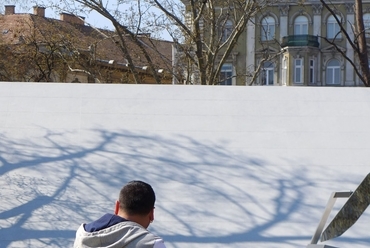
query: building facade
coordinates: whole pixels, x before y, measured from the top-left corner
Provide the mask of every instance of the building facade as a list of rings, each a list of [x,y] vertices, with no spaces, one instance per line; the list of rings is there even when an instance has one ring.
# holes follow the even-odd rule
[[[261,70],[254,84],[265,85],[298,86],[362,86],[363,84],[355,74],[353,65],[345,59],[342,53],[358,66],[359,62],[351,45],[341,32],[335,16],[318,1],[310,1],[300,4],[296,3],[276,4],[266,9],[251,21],[256,24],[247,26],[247,66],[254,68],[261,63]],[[353,41],[353,26],[355,22],[354,1],[334,1],[334,12]],[[363,1],[364,16],[365,29],[370,28],[370,1]]]
[[[329,4],[335,15],[325,8],[319,0],[307,0],[303,1],[273,1],[251,17],[243,34],[239,38],[229,58],[222,66],[219,85],[263,85],[286,86],[364,86],[353,68],[359,68],[359,62],[355,52],[349,41],[341,31],[341,25],[346,30],[351,40],[354,40],[355,13],[353,0],[332,0]],[[363,0],[363,12],[365,31],[370,29],[370,0]],[[222,35],[226,36],[231,33],[231,27],[237,20],[227,21]],[[339,19],[342,25],[337,24]],[[185,5],[190,4],[184,0]],[[370,34],[368,42],[370,43]],[[346,60],[346,56],[350,61]]]

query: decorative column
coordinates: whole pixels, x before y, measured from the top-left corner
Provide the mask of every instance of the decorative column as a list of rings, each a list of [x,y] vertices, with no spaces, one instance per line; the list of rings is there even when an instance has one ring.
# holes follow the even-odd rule
[[[279,6],[280,14],[280,41],[282,41],[282,37],[290,35],[288,33],[288,17],[289,5],[281,5]]]
[[[352,24],[355,23],[354,12],[354,4],[352,3],[347,3],[345,4],[347,12],[346,27],[345,27],[352,41],[353,39],[354,41],[354,34],[352,31]],[[355,85],[354,78],[354,69],[353,67],[347,59],[345,62],[345,86],[353,86]],[[346,40],[346,56],[352,61],[354,61],[354,51],[348,40]]]
[[[247,73],[246,80],[246,85],[249,85],[251,77],[250,77],[249,73],[253,74],[255,71],[255,49],[256,45],[255,44],[258,39],[256,39],[255,22],[255,17],[254,17],[252,18],[251,18],[247,25],[246,40],[246,75]]]
[[[340,66],[341,70],[341,78],[343,78],[347,75],[343,75],[345,74],[345,68],[346,70],[345,65],[345,64],[347,60],[342,57],[340,61],[341,63],[341,68]],[[344,81],[342,80],[341,84],[342,86],[346,86],[346,81]]]
[[[313,15],[313,35],[320,36],[321,36],[322,32],[322,20],[321,16],[322,12],[322,8],[323,8],[322,4],[312,4]],[[314,69],[315,71],[315,84],[317,85],[321,85],[321,79],[322,74],[321,65],[321,53],[319,52],[315,61],[318,63],[316,64]]]
[[[280,19],[280,27],[279,31],[280,35],[280,42],[284,41],[283,40],[283,37],[289,35],[288,30],[288,21],[289,5],[285,4],[287,5],[279,5]],[[287,68],[284,69],[284,65],[286,66],[289,54],[288,52],[286,56],[284,52],[284,55],[279,57],[283,60],[283,62],[281,68],[281,75],[280,75],[281,83],[282,86],[285,86],[289,84],[289,78],[287,74],[288,70]],[[280,80],[277,80],[278,83]]]
[[[314,16],[313,23],[313,35],[321,36],[321,26],[322,26],[321,22],[321,18],[322,8],[323,8],[322,4],[312,4],[312,8]]]

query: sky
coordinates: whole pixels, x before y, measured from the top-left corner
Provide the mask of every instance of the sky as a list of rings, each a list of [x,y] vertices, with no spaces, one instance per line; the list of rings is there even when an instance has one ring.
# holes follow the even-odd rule
[[[261,87],[157,85],[61,84],[56,83],[11,83],[1,82],[0,90],[0,248],[45,247],[71,247],[79,224],[95,220],[105,213],[111,213],[120,188],[125,183],[134,179],[146,181],[152,185],[156,193],[155,219],[149,229],[164,239],[168,248],[217,248],[232,247],[291,248],[306,247],[315,231],[331,193],[337,191],[353,191],[369,172],[370,116],[370,92],[365,88],[319,87]],[[336,247],[367,248],[370,243],[369,223],[370,213],[368,209],[356,223],[340,237],[324,243]],[[330,216],[329,222],[343,205],[346,199],[338,199]]]
[[[110,22],[97,13],[97,12],[93,11],[91,14],[85,17],[87,22],[95,26],[100,28],[104,28],[113,29],[113,27]],[[0,8],[3,13],[4,9],[4,5],[16,5],[15,12],[18,13],[33,13],[33,8],[34,4],[30,4],[15,3],[11,1],[5,1],[5,4]],[[59,19],[59,11],[57,11],[51,8],[46,8],[46,14],[45,12],[46,17],[52,18]]]

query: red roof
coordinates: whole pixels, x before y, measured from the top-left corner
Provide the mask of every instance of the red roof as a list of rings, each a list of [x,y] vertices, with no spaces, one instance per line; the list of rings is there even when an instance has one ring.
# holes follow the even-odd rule
[[[114,60],[117,63],[128,63],[120,47],[115,43],[119,42],[116,32],[108,30],[96,29],[86,25],[76,24],[66,21],[59,20],[31,14],[11,14],[9,15],[0,15],[0,32],[1,37],[0,44],[19,44],[25,39],[31,38],[36,40],[41,43],[52,40],[56,42],[60,41],[62,43],[68,42],[72,46],[78,50],[94,53],[95,59],[103,61],[110,61]],[[165,69],[171,72],[172,64],[172,42],[149,38],[147,35],[138,36],[139,41],[142,43],[157,68]],[[125,36],[124,40],[135,66],[141,67],[149,65],[148,63],[137,45],[132,40],[129,36]]]

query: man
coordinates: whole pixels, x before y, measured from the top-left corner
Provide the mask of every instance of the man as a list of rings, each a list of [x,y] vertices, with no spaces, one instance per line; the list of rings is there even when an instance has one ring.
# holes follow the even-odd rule
[[[154,213],[155,193],[150,185],[141,181],[131,181],[121,189],[118,202],[116,201],[114,214],[106,214],[96,221],[86,224],[82,224],[77,231],[74,244],[74,248],[104,247],[119,248],[165,248],[163,240],[148,231],[147,228],[154,219]]]

